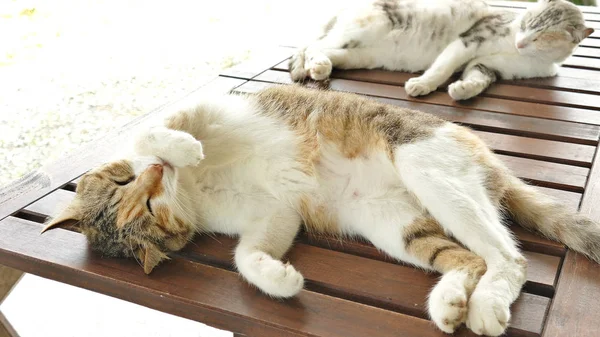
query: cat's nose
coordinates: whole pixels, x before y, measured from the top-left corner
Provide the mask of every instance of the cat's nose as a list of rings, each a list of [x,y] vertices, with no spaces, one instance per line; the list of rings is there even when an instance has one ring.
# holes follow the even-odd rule
[[[527,43],[523,41],[518,41],[520,42],[517,42],[516,46],[518,49],[522,49],[522,48],[526,47]]]
[[[149,169],[154,171],[160,174],[164,173],[163,172],[163,165],[159,164],[153,164],[149,166]]]

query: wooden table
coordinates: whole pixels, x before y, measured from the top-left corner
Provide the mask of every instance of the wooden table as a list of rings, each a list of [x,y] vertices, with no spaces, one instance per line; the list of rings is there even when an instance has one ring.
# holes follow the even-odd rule
[[[47,166],[0,190],[0,264],[123,299],[243,335],[256,336],[443,336],[427,318],[424,299],[438,277],[391,261],[368,244],[360,242],[342,242],[322,237],[300,235],[288,258],[306,277],[306,288],[296,298],[284,301],[273,300],[247,285],[233,270],[231,253],[237,240],[224,237],[213,238],[201,237],[148,276],[133,260],[102,258],[89,250],[83,235],[65,230],[55,230],[41,236],[42,222],[73,198],[76,179],[87,170],[109,158],[115,148],[129,137],[130,131],[178,108],[175,104],[158,109],[53,164]],[[360,93],[390,104],[426,111],[473,128],[517,175],[531,182],[547,193],[559,198],[567,205],[600,221],[600,182],[600,158],[597,154],[600,132],[600,36],[598,32],[588,38],[554,78],[496,83],[480,97],[463,103],[454,103],[443,89],[423,98],[409,98],[401,86],[413,75],[375,70],[335,71],[329,89]],[[514,305],[509,336],[596,336],[600,321],[600,267],[561,245],[535,236],[513,225],[529,262],[528,280],[521,296]],[[209,90],[251,93],[277,83],[290,84],[286,60],[294,49],[280,47],[229,70],[188,98],[194,99],[198,93]],[[600,30],[600,9],[584,8],[588,25]],[[468,336],[474,335],[464,328],[455,335]],[[499,6],[521,6],[513,3],[495,2]]]

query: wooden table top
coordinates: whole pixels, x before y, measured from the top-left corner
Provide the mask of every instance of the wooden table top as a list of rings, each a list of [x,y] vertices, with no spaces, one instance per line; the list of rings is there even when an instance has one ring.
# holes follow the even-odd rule
[[[270,299],[245,283],[234,270],[231,255],[236,239],[202,236],[147,276],[134,260],[102,258],[88,249],[85,238],[78,233],[59,229],[40,236],[43,221],[73,198],[77,178],[89,169],[107,160],[114,151],[134,130],[177,109],[177,104],[171,104],[150,113],[46,167],[0,189],[0,264],[119,298],[248,336],[443,336],[428,319],[425,308],[426,296],[438,277],[392,261],[369,244],[361,242],[343,242],[324,237],[301,234],[287,257],[306,278],[306,287],[296,298],[283,301]],[[473,128],[515,173],[566,204],[600,222],[600,184],[600,158],[597,154],[600,135],[600,34],[596,31],[565,63],[556,78],[502,81],[493,85],[480,97],[461,103],[453,102],[443,89],[418,99],[408,97],[402,87],[411,74],[374,70],[334,71],[328,89],[359,93],[390,104],[421,110]],[[528,280],[520,297],[513,306],[513,317],[507,336],[596,336],[600,320],[600,266],[558,244],[533,235],[511,224],[529,261]],[[189,96],[190,101],[206,90],[251,93],[268,86],[291,83],[286,65],[293,48],[278,47],[226,71],[213,81]],[[600,31],[600,8],[583,8],[588,25]],[[493,5],[520,8],[522,4],[495,1]],[[464,326],[456,336],[474,336]]]

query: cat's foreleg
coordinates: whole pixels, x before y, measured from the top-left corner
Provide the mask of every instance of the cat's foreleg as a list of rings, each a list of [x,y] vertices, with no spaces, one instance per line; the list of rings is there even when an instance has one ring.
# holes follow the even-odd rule
[[[455,100],[465,100],[478,95],[488,87],[492,83],[496,81],[497,77],[493,69],[491,69],[480,63],[475,62],[471,62],[464,71],[461,79],[449,85],[448,90],[450,96]]]
[[[304,277],[291,265],[279,260],[290,247],[301,223],[301,217],[291,209],[285,209],[278,212],[269,219],[256,220],[247,231],[241,234],[239,243],[235,251],[235,263],[239,272],[249,282],[270,296],[286,298],[296,295],[303,287]]]
[[[436,59],[430,68],[425,71],[423,75],[409,79],[405,84],[405,91],[411,96],[417,96],[426,95],[435,90],[449,78],[453,73],[470,60],[476,56],[476,45],[463,43],[460,39],[449,44]]]
[[[204,158],[203,148],[201,143],[190,134],[186,132],[170,129],[161,126],[157,126],[146,130],[138,134],[135,139],[134,146],[135,153],[142,156],[156,156],[166,161],[171,165],[178,167],[194,166],[199,164]]]

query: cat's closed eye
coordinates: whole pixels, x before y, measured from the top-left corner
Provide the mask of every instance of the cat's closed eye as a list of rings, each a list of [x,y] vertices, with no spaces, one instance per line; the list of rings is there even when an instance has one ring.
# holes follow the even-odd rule
[[[134,177],[130,177],[124,180],[113,179],[113,182],[118,185],[123,186],[127,185],[133,181],[134,179]]]
[[[150,202],[150,198],[148,198],[146,204],[148,210],[150,214],[154,216],[154,215]]]

